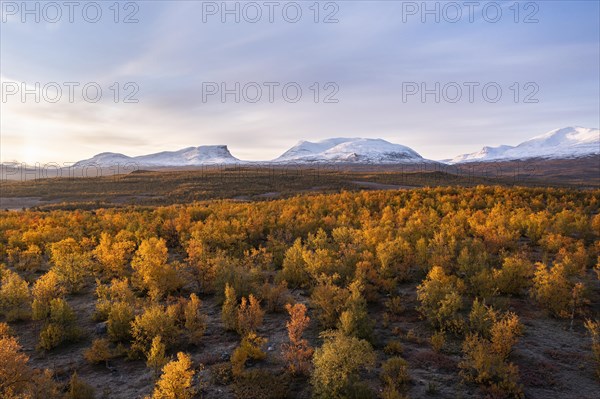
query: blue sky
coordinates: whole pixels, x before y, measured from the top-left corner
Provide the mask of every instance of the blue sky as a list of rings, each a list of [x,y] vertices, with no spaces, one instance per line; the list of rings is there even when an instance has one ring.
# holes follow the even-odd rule
[[[457,16],[447,2],[428,2],[428,7],[440,7],[439,24],[431,14],[422,22],[422,2],[380,1],[319,2],[319,23],[314,22],[314,1],[298,2],[303,15],[297,23],[285,21],[282,7],[290,2],[277,2],[271,24],[263,1],[256,2],[264,15],[256,24],[243,19],[255,17],[250,7],[237,24],[231,15],[221,22],[221,2],[181,1],[150,1],[121,3],[119,21],[134,10],[139,23],[114,23],[113,1],[101,2],[102,16],[97,24],[86,21],[80,8],[74,11],[74,22],[68,22],[67,8],[62,7],[63,16],[56,23],[46,22],[41,7],[39,24],[28,14],[22,23],[22,8],[16,11],[3,0],[0,30],[0,72],[4,92],[9,82],[30,87],[55,82],[63,87],[63,98],[52,104],[43,96],[38,104],[30,94],[23,102],[19,93],[2,99],[0,125],[2,161],[49,162],[77,161],[108,150],[133,155],[200,145],[227,144],[234,155],[242,159],[273,159],[300,140],[316,140],[332,137],[377,137],[412,147],[426,158],[441,159],[480,149],[484,145],[515,144],[555,128],[570,126],[598,127],[600,116],[600,10],[598,1],[480,2],[473,9],[474,22],[469,21],[469,9],[459,0],[462,17],[455,24],[449,21]],[[257,82],[264,90],[259,102],[234,101],[231,94],[221,103],[219,94],[202,99],[208,81],[229,86]],[[454,82],[464,90],[462,99],[454,103],[428,95],[423,103],[418,93],[403,100],[403,91],[412,82],[432,88]],[[112,84],[119,84],[121,101],[127,81],[137,84],[136,103],[114,102]],[[81,96],[81,85],[95,81],[104,90],[101,100],[89,104]],[[302,98],[294,104],[284,100],[280,87],[294,81],[302,90]],[[491,103],[482,98],[482,86],[491,82],[503,90],[499,102]],[[64,82],[80,82],[72,103],[68,102]],[[264,82],[278,82],[273,102],[268,101]],[[328,81],[337,86],[336,103],[323,103],[324,95],[333,90]],[[474,101],[468,102],[466,82],[475,82]],[[326,15],[334,11],[338,23],[322,23]],[[536,89],[537,104],[523,102]],[[496,4],[501,4],[502,16],[494,23]],[[314,101],[314,82],[319,88],[319,102]],[[288,6],[286,17],[293,18],[295,8]],[[214,4],[218,14],[206,14]],[[412,3],[421,8],[412,15]],[[538,23],[523,23],[528,16]],[[518,85],[520,97],[513,99]]]

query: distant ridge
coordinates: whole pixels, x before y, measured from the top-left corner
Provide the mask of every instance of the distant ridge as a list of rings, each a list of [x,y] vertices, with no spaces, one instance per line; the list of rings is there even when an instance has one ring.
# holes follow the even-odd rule
[[[499,161],[537,158],[556,159],[568,159],[584,157],[592,155],[600,155],[600,129],[577,127],[567,127],[560,129],[556,129],[523,142],[516,146],[512,146],[504,145],[496,147],[483,147],[480,151],[473,153],[460,155],[448,161],[451,164],[471,162]]]
[[[139,167],[180,167],[225,164],[307,164],[320,163],[381,165],[427,163],[436,163],[423,157],[413,149],[403,145],[391,143],[383,139],[363,138],[344,138],[340,137],[322,140],[317,142],[301,141],[274,160],[258,162],[240,160],[232,155],[226,145],[221,145],[190,147],[175,151],[168,151],[133,157],[118,153],[104,152],[76,163],[75,167],[91,165],[106,167],[131,163]],[[503,145],[495,147],[486,146],[477,152],[457,156],[440,162],[451,164],[474,162],[491,162],[538,158],[551,159],[574,159],[596,155],[600,155],[600,130],[594,128],[574,127],[560,128],[523,142],[516,146]]]
[[[239,163],[243,162],[232,156],[226,145],[217,145],[215,146],[206,146],[190,147],[177,151],[167,151],[146,155],[134,157],[130,157],[122,154],[106,152],[98,154],[89,159],[77,162],[74,166],[79,167],[92,164],[103,167],[108,167],[117,164],[121,164],[133,163],[139,166],[164,167],[197,166],[215,164],[230,164]]]

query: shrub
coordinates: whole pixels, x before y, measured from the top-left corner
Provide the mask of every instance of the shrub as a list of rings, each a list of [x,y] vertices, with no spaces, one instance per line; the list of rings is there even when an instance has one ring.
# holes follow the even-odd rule
[[[85,278],[90,274],[92,265],[91,254],[88,252],[72,238],[68,238],[51,245],[51,260],[53,264],[52,270],[56,273],[58,280],[66,289],[69,293],[79,292],[83,287],[85,283]]]
[[[241,303],[238,310],[237,317],[236,330],[240,335],[244,335],[250,332],[255,332],[259,326],[261,326],[263,321],[264,313],[260,306],[260,303],[251,293],[248,299],[242,297]]]
[[[359,383],[359,371],[365,368],[373,367],[375,360],[375,355],[371,346],[367,341],[353,337],[349,337],[339,332],[328,332],[321,335],[325,341],[321,347],[316,350],[313,359],[313,371],[311,379],[315,398],[338,398],[346,396]]]
[[[142,288],[147,290],[152,299],[157,300],[176,289],[181,287],[183,283],[174,265],[167,264],[168,252],[165,240],[153,237],[142,241],[132,260],[131,264],[134,271],[134,282]]]
[[[596,365],[596,375],[600,380],[600,322],[595,320],[588,320],[584,324],[591,338],[592,344],[592,351]]]
[[[1,322],[0,323],[0,338],[2,338],[9,337],[13,335],[13,333],[10,327],[7,323]]]
[[[410,275],[411,267],[414,262],[412,249],[409,243],[402,238],[399,237],[392,241],[387,241],[379,243],[376,248],[376,254],[381,266],[380,273],[382,278],[393,281],[395,286],[396,281],[403,281],[408,279]]]
[[[522,392],[518,382],[518,368],[514,364],[506,362],[502,356],[491,349],[489,341],[474,334],[466,336],[463,346],[464,359],[458,364],[461,369],[460,375],[464,380],[484,385],[490,389],[511,397],[522,398]]]
[[[251,370],[246,372],[242,375],[237,377],[233,385],[233,392],[236,399],[279,399],[288,397],[289,378],[286,374],[279,375],[275,375],[265,370]]]
[[[93,255],[102,267],[106,275],[122,276],[128,263],[131,259],[131,255],[135,247],[135,243],[133,241],[125,240],[121,241],[111,236],[107,233],[103,232],[100,238],[100,242],[93,252]]]
[[[196,372],[192,367],[192,362],[189,356],[185,353],[179,352],[176,359],[166,364],[163,368],[163,372],[160,378],[157,382],[153,393],[151,399],[192,399],[197,390],[193,387],[193,378]]]
[[[317,318],[323,328],[335,328],[338,322],[340,315],[349,296],[348,290],[341,288],[333,283],[332,278],[324,278],[314,289],[310,298],[310,306],[316,310]]]
[[[495,270],[493,272],[493,278],[496,288],[500,293],[510,295],[519,295],[520,293],[531,285],[531,279],[534,273],[534,268],[531,262],[523,255],[515,255],[504,258],[501,269]]]
[[[6,397],[11,398],[13,394],[20,394],[26,391],[28,382],[32,372],[28,365],[28,357],[21,352],[21,346],[15,338],[10,336],[0,336],[0,397]]]
[[[50,350],[56,347],[62,343],[65,339],[64,333],[63,329],[59,326],[51,323],[44,326],[40,333],[38,345],[38,349]]]
[[[146,363],[147,367],[152,368],[154,372],[155,377],[158,377],[159,373],[162,368],[169,361],[165,354],[166,348],[164,344],[162,343],[162,339],[160,335],[156,335],[152,340],[150,349],[146,355],[147,359]]]
[[[508,357],[513,347],[518,341],[518,337],[522,335],[523,327],[519,320],[518,316],[512,312],[508,312],[499,320],[495,322],[491,328],[490,334],[491,336],[491,346],[493,351],[504,358]]]
[[[346,309],[341,313],[339,323],[339,330],[345,334],[350,336],[354,336],[358,338],[370,340],[372,338],[373,322],[368,316],[367,303],[362,294],[362,283],[357,280],[350,284],[349,290],[350,294],[346,304]]]
[[[113,305],[118,302],[122,302],[132,306],[135,304],[136,300],[135,296],[129,285],[129,281],[126,277],[122,279],[112,279],[110,285],[102,284],[97,279],[96,297],[97,295],[96,312],[94,316],[95,320],[105,320],[107,319]]]
[[[212,381],[217,385],[229,385],[232,381],[233,377],[231,364],[227,363],[223,363],[215,365],[211,368],[211,373]]]
[[[569,304],[571,296],[571,284],[567,278],[566,272],[563,265],[559,263],[555,264],[549,271],[543,263],[538,263],[536,269],[533,280],[533,286],[531,290],[531,297],[535,300],[543,307],[549,311],[553,315],[559,317],[569,317]]]
[[[260,296],[261,300],[265,305],[265,310],[270,313],[283,311],[286,304],[292,301],[291,296],[287,288],[287,282],[284,280],[275,285],[265,282],[260,291]]]
[[[401,315],[404,311],[405,310],[402,298],[399,296],[394,296],[386,301],[385,303],[386,309],[390,314],[397,316]]]
[[[385,386],[394,388],[399,389],[410,381],[410,377],[408,371],[408,364],[405,360],[398,356],[389,359],[383,363],[382,368],[381,378]]]
[[[235,330],[237,325],[237,309],[238,307],[236,294],[234,288],[227,284],[225,287],[225,301],[223,302],[221,316],[222,321],[226,330]]]
[[[483,337],[489,338],[492,327],[497,320],[497,313],[491,306],[487,306],[476,297],[473,302],[471,311],[469,315],[469,328],[471,332],[476,333]]]
[[[215,266],[216,265],[209,256],[209,252],[205,243],[201,240],[193,238],[187,242],[186,251],[188,256],[186,260],[191,267],[199,289],[203,293],[214,293],[214,282],[216,274]]]
[[[259,337],[253,332],[249,332],[242,340],[239,346],[234,351],[231,357],[232,372],[234,376],[239,376],[243,374],[246,361],[249,359],[261,360],[266,357],[266,353],[262,351],[261,347],[266,343],[266,339]]]
[[[309,345],[307,340],[302,338],[302,334],[309,324],[310,319],[306,314],[306,307],[302,304],[297,304],[293,305],[287,304],[286,308],[290,316],[290,320],[286,324],[288,332],[288,337],[290,342],[283,345],[283,356],[287,363],[289,371],[293,374],[307,374],[310,368],[310,360],[314,351]]]
[[[33,297],[32,310],[32,316],[34,320],[43,320],[50,316],[50,303],[52,299],[64,297],[64,290],[59,281],[57,274],[52,270],[51,270],[39,278],[38,278],[33,287],[32,292]]]
[[[65,396],[65,399],[95,399],[95,392],[94,388],[78,377],[76,371],[72,376],[69,382],[69,389]]]
[[[162,306],[154,304],[145,309],[143,313],[137,316],[131,324],[131,328],[133,340],[131,349],[133,353],[138,352],[146,354],[150,348],[152,341],[155,337],[160,335],[164,343],[168,347],[174,343],[179,332],[174,315]]]
[[[107,364],[109,360],[113,357],[112,351],[110,347],[108,339],[100,338],[102,339],[96,339],[92,342],[92,346],[84,352],[84,357],[89,363],[96,364],[103,363]]]
[[[388,342],[384,348],[384,352],[388,355],[402,355],[404,351],[404,350],[403,346],[401,342],[397,340],[393,340]]]
[[[191,294],[189,300],[185,303],[183,312],[184,314],[184,326],[188,336],[189,342],[195,344],[199,344],[203,336],[207,326],[206,323],[206,318],[201,312],[202,301],[195,294]]]
[[[301,240],[298,238],[290,248],[285,253],[282,269],[278,277],[281,280],[285,280],[292,288],[306,287],[310,280],[310,276],[307,271],[307,266],[303,256],[303,248]]]
[[[3,314],[9,322],[19,320],[23,320],[28,319],[31,315],[31,298],[27,282],[22,279],[18,274],[7,269],[2,275],[0,282],[0,314]]]
[[[133,311],[128,303],[122,302],[117,302],[112,305],[108,314],[107,327],[109,337],[112,342],[123,342],[128,341],[131,337],[131,323],[134,319]]]
[[[38,347],[45,350],[49,350],[59,345],[63,342],[76,340],[79,336],[79,331],[76,325],[76,317],[74,312],[65,300],[61,298],[56,298],[51,300],[50,305],[50,316],[41,332]]]
[[[487,389],[499,395],[522,398],[522,392],[518,382],[518,367],[507,361],[509,354],[522,331],[522,327],[517,316],[509,312],[493,324],[490,330],[490,340],[477,334],[469,334],[463,344],[464,359],[459,363],[463,380],[484,385]]]
[[[7,250],[8,260],[14,265],[17,270],[26,271],[34,271],[39,270],[42,263],[42,252],[39,246],[34,244],[30,244],[25,250],[18,249],[16,248]]]
[[[417,298],[420,303],[418,310],[435,326],[441,328],[447,328],[454,331],[459,331],[462,327],[462,320],[460,317],[459,312],[463,305],[461,293],[464,289],[464,283],[457,277],[445,274],[441,267],[436,266],[431,269],[424,281],[417,288]]]
[[[436,353],[442,352],[441,351],[445,345],[446,341],[446,339],[444,331],[436,331],[430,338],[430,342],[433,349]]]

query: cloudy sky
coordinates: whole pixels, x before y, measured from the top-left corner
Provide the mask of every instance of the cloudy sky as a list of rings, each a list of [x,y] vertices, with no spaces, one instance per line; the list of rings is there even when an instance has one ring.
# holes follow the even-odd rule
[[[22,2],[3,1],[0,29],[0,77],[3,85],[0,109],[1,161],[71,162],[105,151],[120,152],[131,156],[200,145],[227,144],[234,156],[247,160],[273,159],[300,140],[318,140],[331,137],[364,137],[381,138],[411,147],[427,158],[440,159],[480,149],[482,145],[515,144],[552,129],[568,126],[599,127],[600,83],[599,1],[477,2],[468,7],[462,2],[428,2],[424,11],[422,2],[383,1],[289,2],[237,2],[159,1],[121,2],[117,9],[113,1],[79,2],[72,9],[59,2],[51,7],[44,2],[28,2],[24,11]]]

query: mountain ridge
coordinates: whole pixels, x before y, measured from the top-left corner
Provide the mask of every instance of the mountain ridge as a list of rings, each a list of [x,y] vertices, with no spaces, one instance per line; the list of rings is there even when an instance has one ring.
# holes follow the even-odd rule
[[[459,155],[449,160],[448,163],[453,164],[472,162],[500,161],[537,158],[552,159],[568,159],[600,154],[600,129],[586,128],[578,126],[571,126],[550,131],[522,142],[515,146],[502,145],[495,147],[486,146],[477,152]]]
[[[558,159],[570,159],[600,154],[600,130],[576,126],[558,129],[536,136],[517,145],[484,146],[480,151],[460,155],[441,161],[436,161],[424,158],[412,148],[377,138],[353,138],[335,137],[314,142],[302,140],[275,159],[267,161],[244,161],[233,156],[226,145],[209,145],[189,147],[174,151],[165,151],[132,157],[120,153],[108,152],[99,153],[88,159],[77,162],[73,166],[78,167],[87,165],[110,166],[117,164],[131,163],[145,167],[176,167],[224,164],[274,164],[297,163],[303,164],[326,163],[375,164],[443,163],[454,164],[473,162],[491,162],[535,158]]]

